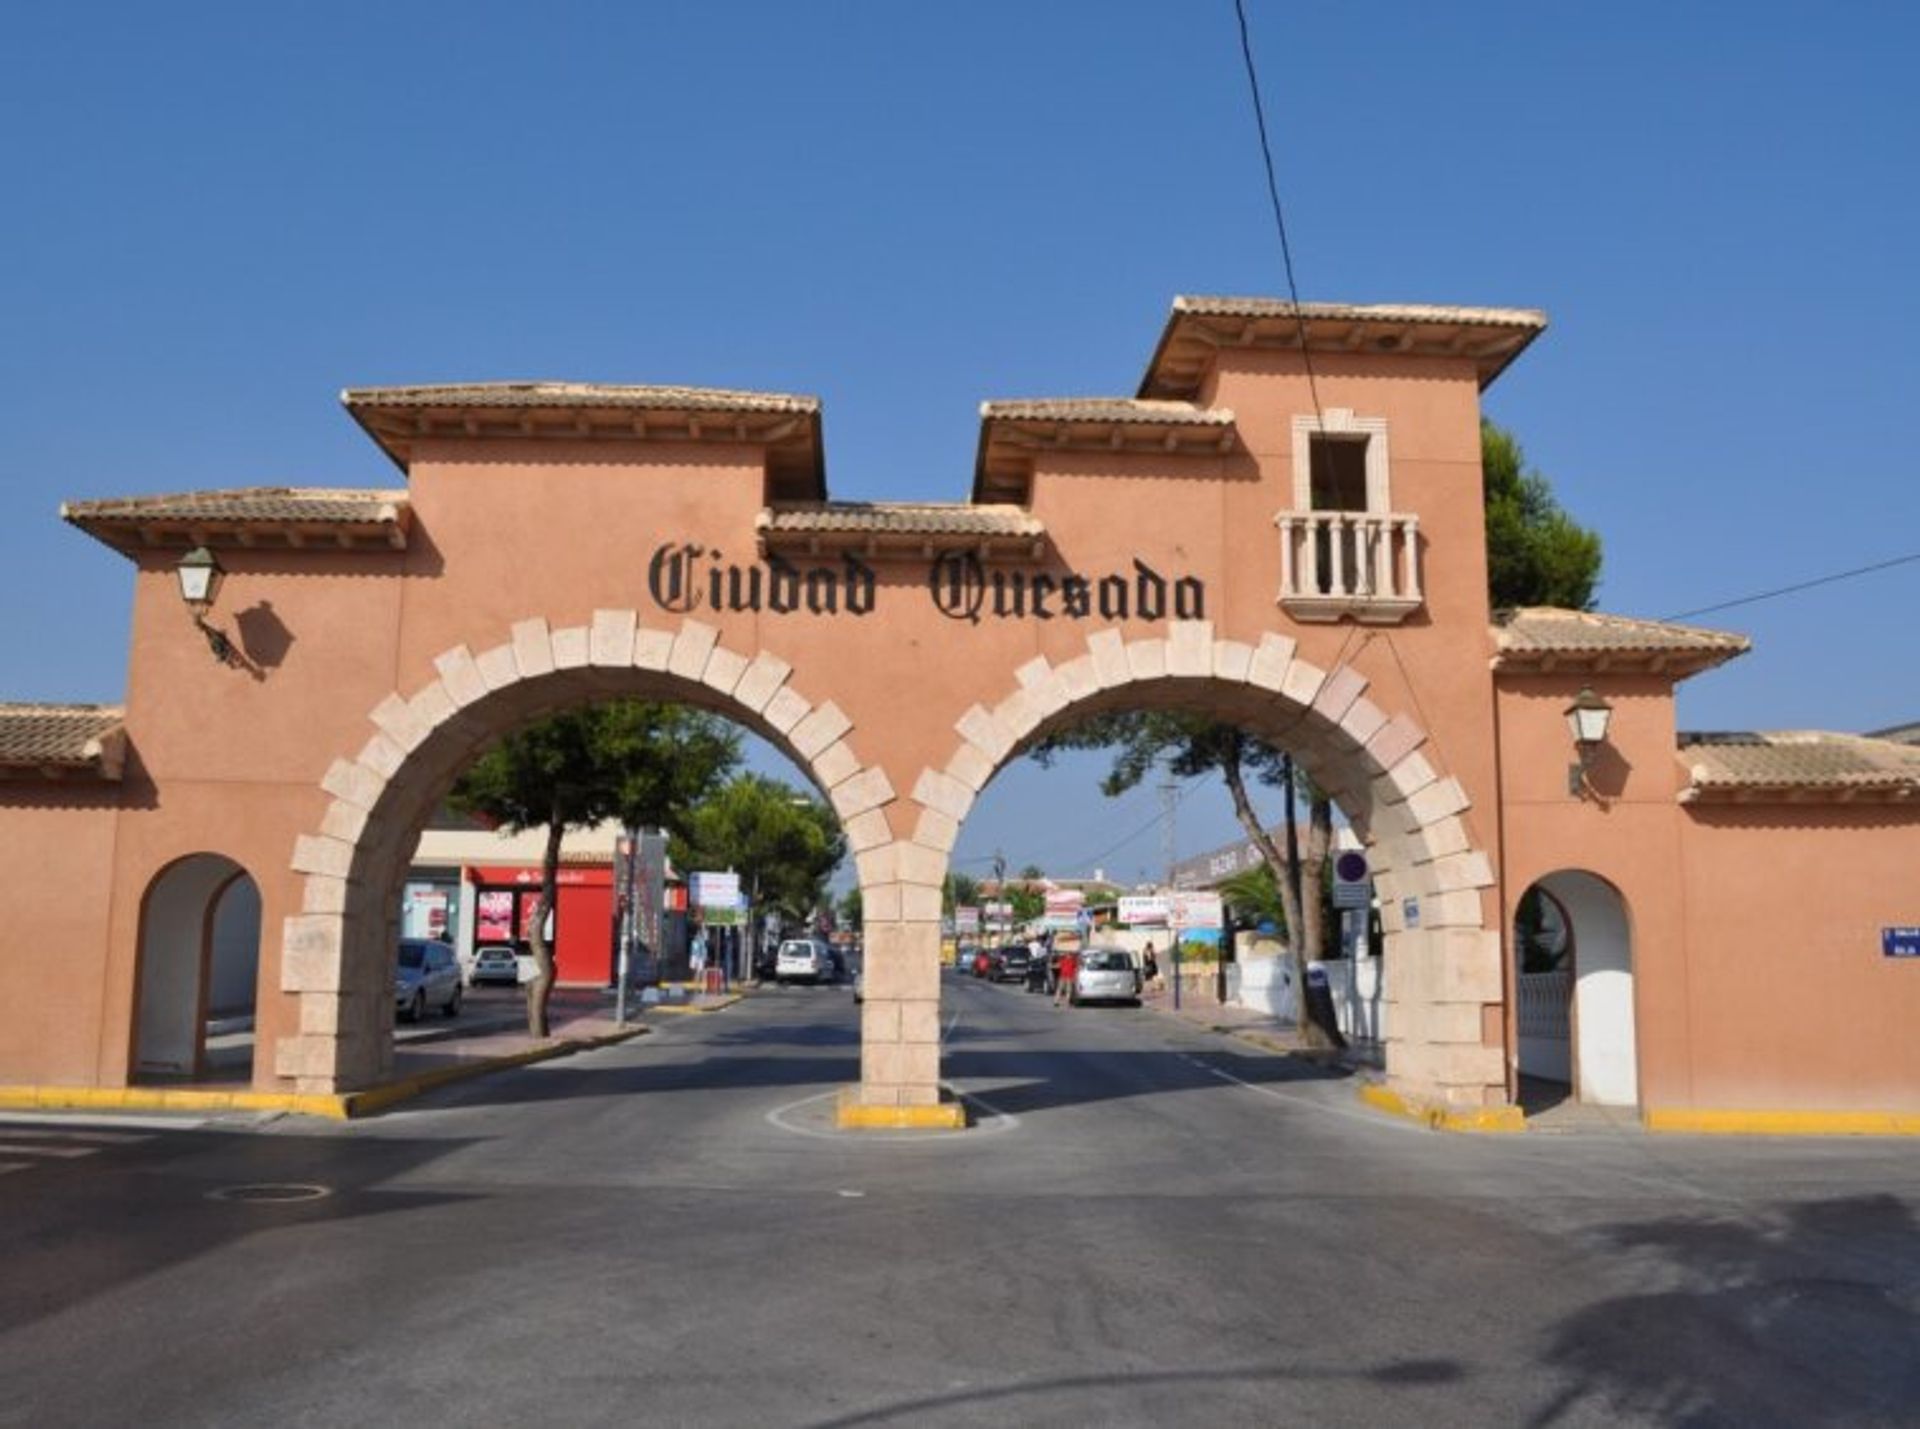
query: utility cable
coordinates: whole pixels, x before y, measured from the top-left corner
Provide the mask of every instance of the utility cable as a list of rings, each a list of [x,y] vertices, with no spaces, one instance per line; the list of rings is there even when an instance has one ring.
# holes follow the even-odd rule
[[[1678,621],[1792,594],[1915,562],[1920,562],[1920,552],[1914,552],[1866,565],[1662,617],[1669,621]]]
[[[1318,430],[1324,432],[1325,424],[1309,347],[1306,323],[1300,305],[1299,293],[1276,175],[1259,80],[1253,55],[1244,0],[1234,0],[1241,50],[1249,85],[1263,163],[1269,201],[1279,240],[1290,300]]]

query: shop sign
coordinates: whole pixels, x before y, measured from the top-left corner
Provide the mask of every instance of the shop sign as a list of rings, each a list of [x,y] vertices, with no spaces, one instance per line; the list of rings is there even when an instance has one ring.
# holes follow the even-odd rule
[[[1179,892],[1169,895],[1171,925],[1179,930],[1202,929],[1221,929],[1224,925],[1224,911],[1221,896],[1214,892]]]

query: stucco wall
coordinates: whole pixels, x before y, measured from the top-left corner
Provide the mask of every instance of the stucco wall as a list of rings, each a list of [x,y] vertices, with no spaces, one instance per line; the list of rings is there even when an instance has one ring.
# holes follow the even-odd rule
[[[1920,810],[1773,805],[1698,808],[1682,819],[1688,1005],[1683,1105],[1700,1108],[1920,1112],[1920,960],[1883,957],[1880,929],[1920,921]]]
[[[6,929],[0,936],[0,1083],[88,1084],[94,1080],[106,976],[116,789],[60,786],[30,790],[0,785],[0,868],[5,869]]]

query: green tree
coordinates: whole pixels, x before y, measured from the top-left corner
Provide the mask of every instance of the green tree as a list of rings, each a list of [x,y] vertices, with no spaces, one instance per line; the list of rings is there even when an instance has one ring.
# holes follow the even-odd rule
[[[1545,475],[1527,466],[1523,449],[1512,433],[1482,418],[1481,437],[1490,604],[1496,609],[1541,605],[1587,610],[1592,607],[1601,572],[1602,548],[1598,534],[1578,524],[1559,504]]]
[[[693,807],[669,847],[672,858],[682,869],[734,870],[749,901],[751,921],[746,946],[757,947],[762,917],[776,910],[786,919],[803,923],[826,899],[827,882],[847,851],[837,816],[828,805],[779,780],[745,772],[720,785]]]
[[[549,1034],[548,1008],[555,968],[545,929],[556,905],[560,853],[566,831],[618,818],[627,826],[678,828],[693,805],[737,763],[740,735],[719,718],[683,707],[624,699],[591,705],[550,716],[504,737],[482,754],[455,784],[448,801],[456,808],[483,816],[513,832],[545,827],[540,891],[529,939],[537,973],[527,986],[528,1030],[536,1038]]]
[[[1217,888],[1224,902],[1240,920],[1252,924],[1271,923],[1285,933],[1286,927],[1285,901],[1272,864],[1264,860],[1258,865],[1244,869],[1221,882]]]
[[[981,900],[978,880],[967,874],[954,872],[947,875],[943,888],[943,911],[951,916],[957,906],[978,906]]]
[[[842,924],[851,930],[859,928],[863,920],[863,896],[860,888],[856,886],[846,891],[841,897],[838,904],[838,911]]]
[[[1011,905],[1013,922],[1024,923],[1042,917],[1045,911],[1045,896],[1042,890],[1026,882],[1011,884],[1006,891],[1006,901]]]

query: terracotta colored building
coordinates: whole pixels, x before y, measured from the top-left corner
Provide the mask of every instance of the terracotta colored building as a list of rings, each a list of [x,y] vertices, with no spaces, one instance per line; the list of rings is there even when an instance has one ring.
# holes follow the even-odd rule
[[[213,937],[236,888],[259,899],[257,1087],[323,1091],[377,1084],[391,1069],[390,969],[402,881],[421,826],[467,759],[497,734],[541,712],[615,693],[684,701],[726,713],[784,748],[842,816],[865,898],[867,978],[858,1108],[908,1115],[940,1108],[939,889],[960,824],[990,777],[1043,732],[1098,710],[1156,705],[1206,711],[1292,750],[1366,841],[1384,908],[1389,1082],[1410,1102],[1460,1110],[1509,1105],[1520,1066],[1514,914],[1537,883],[1570,928],[1569,1071],[1580,1096],[1634,1105],[1659,1126],[1795,1111],[1883,1119],[1920,1109],[1920,960],[1903,955],[1920,920],[1920,750],[1840,735],[1684,735],[1675,728],[1674,685],[1746,651],[1740,636],[1590,614],[1488,611],[1479,457],[1479,394],[1545,327],[1535,311],[1178,299],[1134,397],[985,403],[970,501],[945,505],[829,501],[818,402],[779,394],[564,384],[490,384],[347,391],[344,406],[405,477],[393,490],[249,489],[70,503],[65,518],[127,556],[133,570],[133,634],[124,707],[0,709],[0,857],[13,917],[0,957],[0,1082],[121,1086],[152,1068],[192,1066]],[[207,549],[226,573],[211,608],[184,609],[178,563]],[[1575,746],[1566,713],[1587,686],[1612,713],[1604,738]]]

